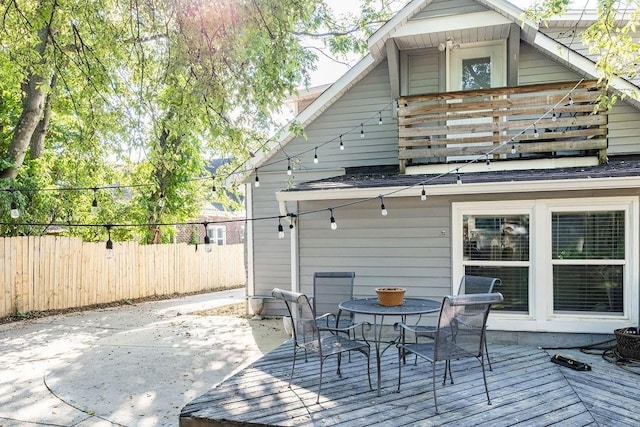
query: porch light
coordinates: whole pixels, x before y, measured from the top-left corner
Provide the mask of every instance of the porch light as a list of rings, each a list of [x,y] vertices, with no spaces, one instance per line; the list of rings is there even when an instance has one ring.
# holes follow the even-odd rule
[[[365,137],[364,130],[364,123],[361,123],[361,128],[360,137],[363,138]]]
[[[314,152],[314,158],[313,160],[314,164],[317,164],[319,161],[317,153],[318,147],[315,147]]]
[[[345,147],[342,140],[342,135],[339,136],[340,144],[339,146],[340,150],[344,150],[345,148]]]
[[[388,212],[384,204],[383,197],[381,194],[379,197],[381,201],[381,207],[380,205],[381,211],[381,215],[383,216],[387,216],[388,214]]]
[[[284,230],[282,224],[281,225],[281,220],[282,219],[278,218],[279,223],[278,224],[278,237],[279,239],[283,239],[285,236]]]
[[[98,209],[98,203],[96,195],[97,191],[97,188],[93,188],[94,196],[92,203],[91,212],[91,213],[95,215],[97,213]]]
[[[259,186],[260,188],[260,183],[258,173],[257,167],[255,170],[255,178],[254,187],[258,188]]]
[[[330,211],[330,226],[331,230],[336,230],[337,228],[337,224],[333,215],[333,209],[329,209]]]
[[[421,197],[420,196],[421,200],[422,201],[426,201],[427,197],[424,185],[422,186]]]

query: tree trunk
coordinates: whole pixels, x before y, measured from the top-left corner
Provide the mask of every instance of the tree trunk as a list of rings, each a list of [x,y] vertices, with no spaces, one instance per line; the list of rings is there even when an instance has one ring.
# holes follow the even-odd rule
[[[51,113],[51,102],[52,92],[50,92],[45,99],[45,105],[41,120],[39,122],[30,140],[30,148],[29,152],[31,160],[40,158],[44,150],[44,141],[49,128]],[[57,79],[57,74],[54,74],[51,80],[50,87],[53,92]]]
[[[33,134],[41,119],[44,107],[46,94],[43,88],[50,84],[45,77],[31,72],[22,87],[23,95],[22,108],[22,112],[15,128],[12,139],[7,150],[7,157],[14,162],[12,166],[0,171],[0,178],[15,178],[28,150]],[[44,54],[48,39],[51,22],[47,26],[38,32],[41,41],[36,48],[36,50],[42,59],[41,64],[45,64]]]

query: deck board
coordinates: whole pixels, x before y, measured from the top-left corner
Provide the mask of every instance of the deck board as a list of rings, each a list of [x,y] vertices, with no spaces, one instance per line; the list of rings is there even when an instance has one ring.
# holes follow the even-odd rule
[[[552,425],[591,426],[630,426],[640,424],[640,402],[637,397],[638,375],[603,360],[600,356],[585,354],[572,350],[554,352],[590,363],[593,369],[588,372],[574,371],[549,362],[552,352],[532,347],[509,345],[492,345],[490,349],[493,371],[486,371],[492,405],[487,404],[480,365],[474,360],[453,362],[453,384],[442,385],[443,364],[438,365],[436,373],[439,414],[434,412],[430,364],[410,358],[402,366],[402,382],[400,392],[396,392],[399,359],[394,349],[389,349],[382,357],[382,388],[380,398],[367,385],[365,357],[354,353],[351,362],[343,359],[342,378],[336,376],[336,358],[328,358],[325,367],[320,403],[316,404],[319,365],[317,359],[310,357],[307,363],[299,354],[291,388],[288,387],[292,354],[291,342],[287,342],[185,406],[180,417],[180,426],[187,427],[222,425],[320,426],[436,426],[545,426]],[[371,366],[372,386],[376,387],[375,362],[372,356]]]

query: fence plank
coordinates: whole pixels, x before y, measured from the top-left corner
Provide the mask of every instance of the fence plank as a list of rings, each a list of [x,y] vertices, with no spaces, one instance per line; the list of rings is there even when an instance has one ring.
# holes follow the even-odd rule
[[[178,294],[201,291],[213,288],[238,286],[246,283],[243,245],[212,246],[212,252],[206,252],[203,245],[195,246],[186,244],[142,245],[135,242],[114,242],[114,258],[106,259],[104,242],[83,242],[80,238],[47,236],[31,237],[0,237],[0,261],[3,266],[0,276],[0,317],[12,315],[18,312],[39,311],[77,307],[156,295]]]

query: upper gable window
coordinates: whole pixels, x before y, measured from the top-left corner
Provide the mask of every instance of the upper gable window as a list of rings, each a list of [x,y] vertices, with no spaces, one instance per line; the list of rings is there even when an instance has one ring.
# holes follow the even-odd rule
[[[493,87],[504,87],[506,83],[506,41],[457,46],[453,49],[447,49],[446,53],[447,63],[447,90],[452,91],[486,89]]]

